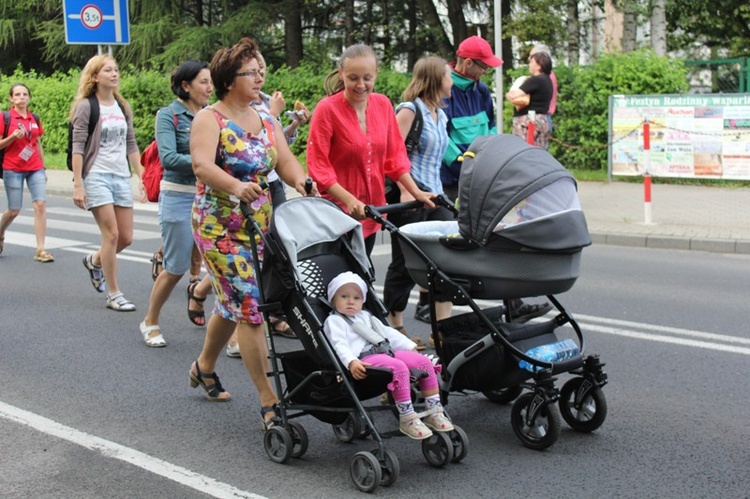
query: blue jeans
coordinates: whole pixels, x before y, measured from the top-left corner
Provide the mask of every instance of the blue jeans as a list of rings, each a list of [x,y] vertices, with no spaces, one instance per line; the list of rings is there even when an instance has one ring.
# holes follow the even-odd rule
[[[18,172],[11,170],[4,170],[3,177],[9,210],[19,210],[22,208],[23,196],[23,184],[25,179],[31,195],[32,202],[39,201],[46,201],[46,183],[47,179],[45,169],[26,172]]]

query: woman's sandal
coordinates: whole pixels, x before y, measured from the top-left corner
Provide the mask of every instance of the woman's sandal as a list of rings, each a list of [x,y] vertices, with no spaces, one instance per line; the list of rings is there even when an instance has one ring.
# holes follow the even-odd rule
[[[155,252],[150,260],[152,264],[151,267],[151,271],[152,279],[155,281],[160,273],[163,271],[163,251],[161,248]]]
[[[147,326],[145,320],[140,323],[139,328],[143,338],[144,342],[148,347],[152,347],[157,348],[166,346],[166,341],[161,333],[159,325],[155,325]],[[159,334],[155,336],[151,336],[152,331],[159,331]]]
[[[205,326],[205,311],[202,309],[198,311],[196,310],[191,310],[190,305],[190,299],[202,305],[205,301],[206,297],[201,298],[197,298],[194,293],[195,288],[198,284],[198,280],[190,283],[187,288],[187,292],[188,302],[187,309],[189,320],[194,324],[198,326]]]
[[[277,317],[271,316],[269,319],[269,326],[272,333],[286,338],[296,339],[297,338],[295,333],[284,319]],[[278,327],[285,323],[287,327]]]
[[[260,414],[262,421],[264,431],[267,431],[276,426],[282,426],[282,421],[279,415],[279,409],[278,402],[272,406],[268,407],[262,407],[260,410]],[[273,413],[275,415],[267,419],[265,416],[269,413]]]
[[[218,376],[216,373],[201,373],[197,359],[193,364],[197,372],[193,373],[192,366],[189,372],[190,386],[194,388],[200,385],[205,390],[207,399],[216,402],[223,402],[231,400],[231,395],[223,389]],[[203,378],[214,380],[214,384],[206,384]],[[222,396],[222,394],[226,394],[226,396]]]
[[[45,250],[35,252],[34,261],[45,263],[53,262],[55,261],[54,256]]]

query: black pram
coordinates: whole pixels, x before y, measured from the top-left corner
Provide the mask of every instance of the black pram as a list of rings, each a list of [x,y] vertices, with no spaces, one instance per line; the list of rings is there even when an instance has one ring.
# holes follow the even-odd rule
[[[575,180],[569,172],[547,152],[510,135],[494,135],[478,138],[464,155],[460,178],[457,221],[416,223],[397,228],[382,218],[381,213],[412,207],[413,203],[370,209],[371,216],[382,223],[400,243],[408,269],[415,282],[429,291],[432,322],[432,337],[443,366],[441,388],[446,402],[450,391],[479,390],[492,401],[506,403],[515,400],[511,414],[513,429],[524,445],[537,449],[549,448],[559,436],[561,415],[554,403],[558,401],[564,420],[577,431],[593,431],[603,423],[607,413],[606,401],[601,390],[607,379],[597,356],[583,357],[584,341],[578,324],[553,295],[570,290],[579,275],[582,248],[592,243],[577,196]],[[559,312],[554,318],[527,324],[513,324],[507,311],[511,299],[546,295]],[[435,294],[453,296],[453,304],[470,306],[472,312],[436,322],[435,317]],[[535,350],[548,349],[545,345],[566,346],[567,359],[548,363],[535,356]],[[558,392],[553,375],[562,373],[576,374]],[[478,299],[501,300],[503,304],[482,310],[477,303]],[[574,338],[564,341],[561,334],[565,325],[571,326]],[[523,360],[527,368],[519,367]]]

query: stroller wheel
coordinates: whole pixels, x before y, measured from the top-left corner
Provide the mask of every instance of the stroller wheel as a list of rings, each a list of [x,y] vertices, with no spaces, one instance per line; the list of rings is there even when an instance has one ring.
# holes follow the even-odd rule
[[[453,445],[453,455],[452,462],[457,463],[464,459],[468,453],[469,444],[469,440],[467,435],[462,428],[454,424],[454,430],[448,433]]]
[[[450,437],[444,432],[439,432],[435,431],[432,436],[426,439],[422,440],[422,451],[423,455],[429,464],[434,467],[442,467],[452,461],[453,457],[453,451],[454,447]]]
[[[513,386],[511,387],[502,388],[494,390],[482,391],[483,395],[490,401],[499,404],[506,404],[511,402],[517,398],[522,392],[522,387],[518,386]]]
[[[285,463],[292,454],[294,446],[292,438],[288,431],[284,428],[279,426],[275,426],[264,432],[264,447],[270,459],[277,463]]]
[[[384,458],[380,459],[380,448],[376,448],[371,451],[373,455],[377,457],[381,463],[381,468],[382,476],[380,485],[385,486],[390,486],[397,480],[400,474],[400,465],[396,454],[392,450],[384,448]]]
[[[293,449],[291,455],[294,458],[298,458],[305,454],[308,448],[309,442],[308,436],[303,426],[299,423],[295,421],[289,421],[287,425],[287,429],[293,441]]]
[[[560,413],[556,405],[538,400],[535,393],[529,392],[520,396],[513,405],[511,411],[511,419],[513,430],[524,446],[537,450],[542,450],[554,444],[559,436],[560,430]]]
[[[583,377],[575,377],[564,384],[560,392],[559,407],[563,418],[572,429],[582,432],[590,432],[600,428],[607,416],[607,405],[605,396],[600,388],[590,383]]]
[[[347,443],[351,442],[356,437],[362,433],[359,417],[350,413],[342,424],[336,424],[332,425],[333,432],[337,439],[342,442]]]
[[[377,489],[382,480],[382,475],[381,466],[378,460],[372,453],[365,451],[360,451],[354,455],[350,463],[350,475],[357,488],[364,492],[371,492]]]

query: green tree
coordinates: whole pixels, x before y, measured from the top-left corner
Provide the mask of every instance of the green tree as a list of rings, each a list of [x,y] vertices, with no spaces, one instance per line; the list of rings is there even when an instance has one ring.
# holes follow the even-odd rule
[[[728,57],[747,56],[750,51],[750,4],[745,0],[725,0],[721,2],[701,2],[690,0],[668,0],[666,6],[666,14],[667,22],[670,27],[668,42],[669,49],[683,49],[689,51],[702,46],[724,49],[724,56]]]

